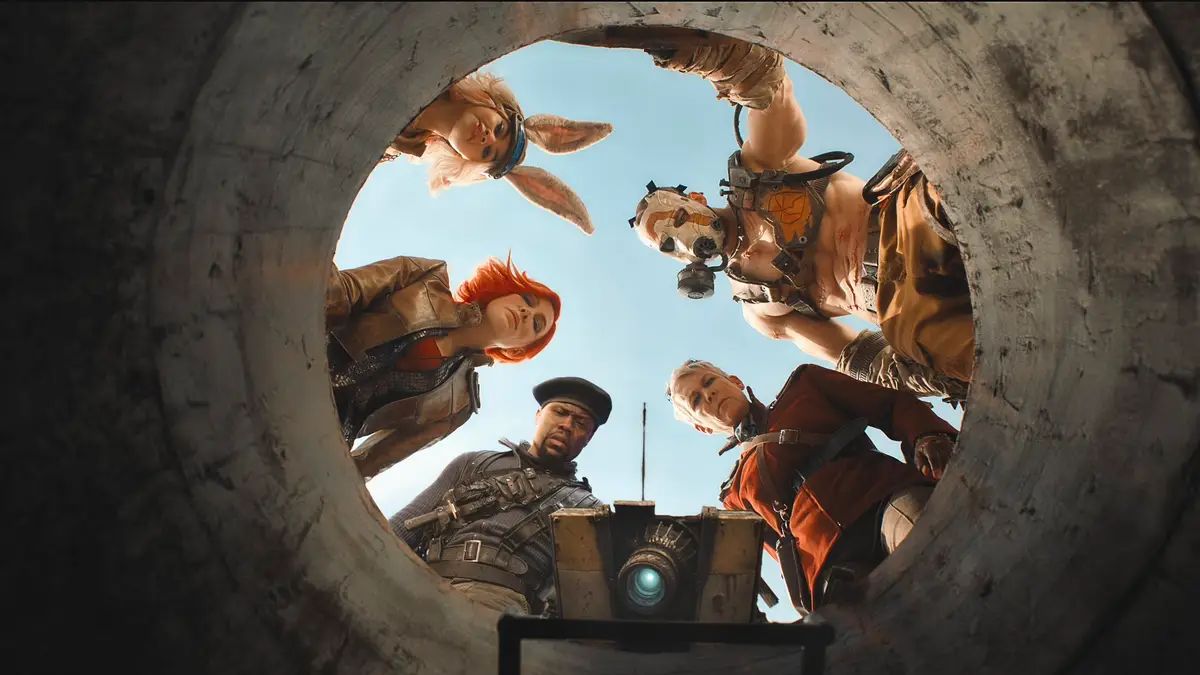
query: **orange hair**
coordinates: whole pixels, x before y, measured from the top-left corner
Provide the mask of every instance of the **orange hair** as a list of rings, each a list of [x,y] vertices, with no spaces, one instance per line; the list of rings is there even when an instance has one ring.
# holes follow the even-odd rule
[[[530,293],[549,302],[553,311],[553,319],[546,334],[523,348],[515,349],[491,347],[484,352],[499,363],[517,363],[534,357],[546,346],[555,334],[557,322],[561,313],[561,300],[557,293],[546,286],[532,279],[526,274],[513,266],[510,254],[504,263],[493,257],[478,267],[472,276],[460,285],[456,293],[458,301],[466,303],[475,302],[483,309],[493,300],[511,294]]]

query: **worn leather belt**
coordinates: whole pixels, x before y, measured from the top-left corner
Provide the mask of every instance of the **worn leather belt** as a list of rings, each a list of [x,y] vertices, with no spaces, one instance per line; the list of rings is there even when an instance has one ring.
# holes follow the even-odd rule
[[[524,560],[513,556],[508,552],[493,546],[486,545],[476,538],[462,543],[437,548],[437,559],[429,560],[427,565],[444,578],[462,578],[500,585],[511,589],[523,595],[527,593],[526,584],[520,575],[528,571],[528,567]]]
[[[509,552],[494,546],[484,544],[478,538],[461,543],[442,547],[435,558],[431,549],[428,561],[431,565],[435,562],[461,562],[482,564],[504,570],[517,576],[523,575],[528,572],[528,565],[523,559],[514,556]]]
[[[490,583],[506,587],[523,595],[527,595],[525,584],[520,577],[490,565],[471,562],[449,560],[429,563],[430,568],[444,578],[461,578]]]
[[[759,434],[742,443],[743,450],[748,450],[767,443],[777,443],[787,445],[793,445],[798,444],[818,446],[824,445],[832,436],[828,434],[807,433],[796,429],[782,429],[782,430]]]

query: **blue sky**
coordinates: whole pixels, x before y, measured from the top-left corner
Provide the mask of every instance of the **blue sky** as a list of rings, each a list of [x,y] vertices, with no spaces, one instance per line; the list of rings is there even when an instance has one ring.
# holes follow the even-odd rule
[[[528,114],[551,113],[574,119],[611,122],[615,130],[606,140],[577,154],[552,156],[531,145],[525,163],[550,170],[574,188],[589,208],[597,232],[591,237],[526,201],[505,180],[455,188],[430,197],[424,167],[401,159],[378,167],[363,186],[347,218],[334,261],[344,269],[403,254],[446,260],[455,286],[489,256],[504,257],[511,250],[514,263],[562,295],[564,308],[555,339],[537,358],[525,363],[480,369],[482,409],[451,437],[393,467],[370,482],[368,488],[385,514],[393,514],[433,480],[450,458],[467,451],[498,448],[497,438],[526,439],[537,408],[530,389],[547,378],[569,375],[587,378],[606,389],[614,399],[614,412],[577,461],[602,501],[640,498],[642,402],[647,402],[647,498],[656,501],[658,514],[690,515],[706,505],[719,506],[717,490],[732,469],[737,453],[716,456],[721,438],[702,435],[675,418],[663,392],[671,370],[689,357],[710,360],[747,383],[768,403],[798,364],[815,362],[789,343],[768,340],[745,324],[722,275],[715,296],[704,300],[687,300],[674,289],[678,264],[641,244],[626,222],[650,180],[704,192],[714,204],[722,203],[717,186],[735,144],[731,108],[704,80],[654,68],[648,55],[630,50],[607,50],[544,42],[507,55],[484,68],[506,79]],[[808,122],[809,138],[800,152],[809,156],[832,150],[848,150],[856,156],[848,171],[866,179],[899,147],[886,129],[841,90],[791,61],[787,68]],[[787,596],[777,566],[764,555],[764,577],[782,598]],[[767,613],[772,620],[789,621],[797,616],[785,601]],[[962,414],[937,401],[934,410],[957,427]],[[898,445],[871,430],[879,448],[898,456]]]

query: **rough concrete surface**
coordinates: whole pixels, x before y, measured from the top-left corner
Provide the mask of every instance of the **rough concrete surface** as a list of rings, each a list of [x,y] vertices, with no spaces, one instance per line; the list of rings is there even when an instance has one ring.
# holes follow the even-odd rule
[[[340,446],[325,370],[320,315],[323,275],[345,213],[389,138],[447,84],[509,51],[571,29],[634,24],[688,25],[772,46],[847,90],[911,150],[944,194],[962,242],[977,312],[978,364],[957,459],[910,540],[875,573],[865,606],[826,612],[840,636],[828,657],[829,673],[1054,673],[1193,672],[1200,656],[1193,615],[1200,596],[1198,373],[1200,252],[1195,11],[1181,5],[685,3],[190,4],[9,5],[0,35],[9,165],[5,278],[10,397],[2,491],[8,529],[0,567],[9,615],[0,657],[21,673],[109,669],[153,673],[486,673],[495,667],[494,615],[470,607],[378,526],[356,472]],[[750,662],[725,652],[642,658],[575,645],[530,649],[530,673],[780,672],[788,654]]]

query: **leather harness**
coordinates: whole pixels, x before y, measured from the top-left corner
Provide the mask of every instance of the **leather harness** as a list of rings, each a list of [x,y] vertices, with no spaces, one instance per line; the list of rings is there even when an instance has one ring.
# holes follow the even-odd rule
[[[768,302],[785,304],[801,314],[820,319],[828,319],[818,309],[808,290],[813,277],[811,259],[803,255],[809,244],[816,241],[825,208],[824,196],[830,177],[853,161],[853,154],[844,152],[827,152],[811,158],[822,166],[811,172],[793,173],[777,170],[770,170],[756,173],[743,166],[740,148],[730,156],[727,164],[728,178],[719,182],[728,189],[721,191],[739,219],[739,230],[744,232],[741,211],[753,211],[771,225],[780,252],[771,263],[782,275],[774,282],[764,282],[744,277],[734,265],[726,269],[726,274],[732,279],[757,290],[755,295],[733,293],[735,301],[753,304]],[[783,189],[804,191],[812,207],[803,234],[791,240],[785,240],[780,222],[765,205],[771,195]],[[742,106],[735,107],[734,132],[739,148],[743,145],[739,123]]]
[[[737,266],[731,265],[725,272],[730,278],[755,290],[754,294],[734,294],[735,301],[748,304],[777,303],[786,305],[801,314],[818,319],[829,319],[817,307],[817,303],[808,291],[814,277],[812,259],[804,255],[808,246],[817,240],[826,207],[825,194],[831,176],[853,161],[853,154],[839,151],[823,153],[810,158],[821,166],[810,172],[794,173],[772,170],[757,173],[744,168],[740,149],[731,155],[728,162],[728,179],[719,183],[729,189],[721,191],[739,219],[739,229],[744,231],[741,211],[753,211],[771,225],[780,253],[770,262],[782,275],[774,282],[759,281],[743,276]],[[786,240],[777,217],[765,206],[771,195],[783,189],[800,190],[805,193],[812,207],[803,234],[791,240]],[[865,272],[861,286],[865,305],[874,311],[878,279],[879,229],[877,222],[869,226],[864,261]],[[739,124],[741,105],[735,108],[734,129],[739,148],[743,145]]]

